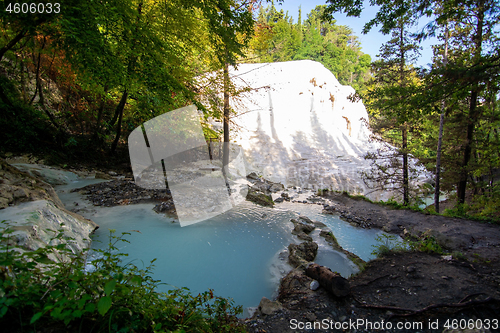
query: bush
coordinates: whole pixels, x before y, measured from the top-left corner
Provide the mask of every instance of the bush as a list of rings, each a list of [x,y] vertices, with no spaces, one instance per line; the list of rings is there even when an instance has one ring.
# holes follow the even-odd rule
[[[398,252],[405,251],[409,250],[407,242],[403,241],[399,241],[395,235],[383,234],[377,236],[376,241],[380,244],[371,246],[375,248],[374,249],[371,254],[379,257],[389,253],[390,252]]]
[[[426,235],[424,234],[415,240],[404,239],[403,241],[399,241],[395,235],[382,234],[376,237],[376,239],[379,244],[373,245],[374,249],[371,254],[379,257],[392,252],[414,251],[432,253],[440,254],[444,254],[444,251],[433,236]]]
[[[0,266],[3,277],[0,281],[0,320],[3,330],[10,332],[30,331],[113,332],[229,332],[245,331],[236,319],[236,315],[242,313],[242,306],[233,306],[232,300],[216,297],[211,290],[195,296],[191,295],[187,288],[171,290],[167,294],[155,291],[160,282],[152,278],[154,259],[148,267],[141,269],[131,263],[123,265],[121,258],[127,254],[117,253],[117,242],[128,242],[124,237],[130,233],[124,233],[118,238],[110,232],[108,249],[95,251],[99,253],[99,258],[92,261],[93,271],[85,271],[85,253],[73,254],[67,247],[62,232],[54,237],[49,246],[33,251],[23,251],[11,245],[10,238],[13,228],[5,228],[0,234],[2,242],[0,246]],[[55,262],[48,258],[55,257],[68,259]]]

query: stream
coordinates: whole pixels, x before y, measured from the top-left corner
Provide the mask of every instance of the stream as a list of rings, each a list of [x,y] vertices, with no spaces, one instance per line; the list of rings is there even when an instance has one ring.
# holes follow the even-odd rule
[[[287,248],[289,244],[301,242],[291,232],[293,228],[290,219],[303,215],[326,224],[333,233],[343,248],[356,254],[364,260],[372,259],[372,245],[377,243],[375,239],[382,231],[356,228],[332,215],[321,214],[322,205],[284,202],[270,209],[249,202],[245,202],[222,214],[203,222],[180,228],[179,223],[153,211],[154,204],[143,204],[109,207],[94,207],[80,194],[70,190],[103,181],[98,179],[76,179],[71,176],[69,184],[56,186],[56,192],[66,207],[96,222],[100,227],[93,236],[92,249],[106,249],[111,229],[116,230],[115,235],[120,236],[122,232],[131,232],[126,238],[130,243],[118,242],[119,251],[129,255],[123,259],[125,263],[132,262],[140,268],[148,266],[151,260],[156,259],[153,278],[163,281],[158,290],[165,291],[177,287],[188,287],[194,295],[212,288],[217,296],[232,298],[237,305],[242,305],[245,309],[257,306],[263,296],[270,298],[276,295],[280,280],[291,268],[287,262]],[[311,235],[319,246],[316,263],[329,267],[346,278],[359,270],[343,253],[333,250],[319,235],[319,230],[314,230]],[[306,199],[312,192],[300,194],[290,189],[291,198]],[[86,269],[92,269],[92,252]]]

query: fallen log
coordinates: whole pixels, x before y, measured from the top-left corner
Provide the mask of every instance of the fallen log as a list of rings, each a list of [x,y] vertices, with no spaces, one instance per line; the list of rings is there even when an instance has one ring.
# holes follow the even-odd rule
[[[314,263],[309,265],[306,269],[306,275],[318,281],[321,287],[322,287],[332,294],[337,297],[344,297],[350,294],[350,286],[348,280],[344,278],[339,274],[335,272],[332,272],[329,268]]]

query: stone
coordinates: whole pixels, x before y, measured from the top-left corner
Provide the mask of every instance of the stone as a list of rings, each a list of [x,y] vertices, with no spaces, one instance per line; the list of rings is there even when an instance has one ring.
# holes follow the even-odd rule
[[[319,221],[313,221],[314,226],[318,227],[319,228],[323,228],[327,227],[327,225]]]
[[[305,317],[308,321],[312,321],[311,322],[316,320],[317,318],[318,317],[314,314],[310,312],[307,312],[305,315]]]
[[[303,233],[309,234],[311,232],[315,229],[315,226],[313,225],[301,223],[297,223],[295,226],[293,232],[292,230],[292,234],[296,234]]]
[[[273,207],[274,206],[274,202],[272,199],[272,197],[261,192],[256,191],[252,188],[251,187],[248,191],[246,198],[247,201],[250,201],[263,206]]]
[[[301,216],[303,215],[299,216],[299,220],[300,219],[306,222],[307,223],[313,223],[313,221],[309,218],[306,216]]]
[[[320,286],[319,282],[317,280],[313,280],[310,284],[309,288],[314,291],[318,289]]]
[[[282,184],[278,183],[271,183],[271,184],[268,190],[273,193],[275,193],[283,190],[284,188],[284,186]]]
[[[296,244],[290,244],[288,248],[289,254],[289,262],[292,266],[296,267],[307,264],[315,259],[317,253],[318,247],[317,243],[311,241],[307,241],[298,245]]]
[[[5,227],[9,227],[14,231],[11,235],[11,240],[18,246],[25,250],[36,250],[49,244],[55,245],[65,241],[65,237],[73,239],[67,243],[73,253],[78,253],[89,247],[90,241],[90,234],[99,227],[93,222],[74,213],[68,211],[63,208],[58,208],[53,202],[46,200],[37,200],[6,208],[0,211],[0,220],[7,220]],[[64,258],[57,255],[51,255],[48,257],[57,262]],[[63,234],[63,240],[52,240],[62,230]]]
[[[28,173],[20,170],[16,167],[10,165],[2,159],[0,159],[0,164],[1,168],[0,175],[3,181],[0,185],[0,209],[8,207],[10,205],[15,205],[22,202],[40,200],[49,200],[55,203],[57,207],[63,208],[63,205],[56,194],[52,186]],[[23,165],[24,169],[29,169],[30,165]],[[55,170],[50,169],[46,169],[51,172]]]
[[[251,173],[246,176],[248,180],[260,180],[259,174],[258,176],[255,172],[253,172]]]
[[[28,196],[26,191],[22,188],[20,187],[16,187],[18,188],[14,190],[12,194],[14,199],[24,198]]]
[[[262,314],[266,315],[270,315],[283,309],[283,307],[279,301],[272,301],[265,297],[262,297],[258,307],[258,311]]]
[[[313,241],[313,238],[312,237],[308,235],[303,232],[301,232],[297,234],[297,238],[299,238],[299,239],[311,242]]]
[[[95,179],[100,179],[109,180],[113,178],[109,175],[103,172],[97,171],[96,171],[95,175]]]

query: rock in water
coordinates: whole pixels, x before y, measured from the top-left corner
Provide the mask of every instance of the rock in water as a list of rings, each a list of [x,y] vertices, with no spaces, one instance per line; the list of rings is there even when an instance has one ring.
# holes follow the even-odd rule
[[[296,244],[290,244],[288,248],[289,252],[289,262],[292,266],[297,267],[304,264],[304,265],[314,260],[316,256],[318,248],[317,243],[311,241],[307,241],[298,245]]]
[[[306,275],[318,281],[320,285],[335,296],[338,297],[344,297],[350,294],[350,286],[348,280],[344,278],[337,273],[332,271],[327,267],[316,264],[313,263],[307,267],[306,271]]]
[[[264,194],[263,192],[257,191],[252,188],[250,188],[247,193],[246,200],[253,202],[260,205],[265,206],[274,207],[274,203],[271,196],[269,195]]]

